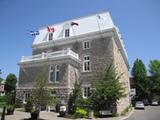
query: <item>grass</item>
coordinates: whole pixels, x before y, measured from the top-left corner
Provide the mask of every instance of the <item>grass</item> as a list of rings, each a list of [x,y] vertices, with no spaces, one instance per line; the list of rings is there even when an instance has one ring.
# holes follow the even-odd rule
[[[2,107],[6,106],[7,102],[7,97],[5,96],[0,96],[0,108],[4,108]]]

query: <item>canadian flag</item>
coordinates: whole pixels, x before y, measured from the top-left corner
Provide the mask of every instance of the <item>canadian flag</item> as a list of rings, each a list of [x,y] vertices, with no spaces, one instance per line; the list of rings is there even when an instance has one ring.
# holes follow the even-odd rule
[[[47,26],[48,33],[49,32],[54,32],[54,28],[49,26]]]

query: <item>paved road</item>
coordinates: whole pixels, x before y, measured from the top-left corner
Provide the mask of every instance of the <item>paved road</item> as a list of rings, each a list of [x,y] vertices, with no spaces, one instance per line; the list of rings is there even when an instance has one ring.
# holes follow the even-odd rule
[[[160,120],[160,106],[147,106],[146,105],[145,110],[135,110],[131,116],[127,119],[125,120]]]
[[[42,111],[40,114],[40,118],[44,120],[72,120],[74,119],[70,119],[61,117],[56,117],[59,115],[57,113],[51,112]],[[5,120],[28,120],[26,119],[30,118],[30,113],[23,112],[17,111],[16,112],[15,110],[14,115],[6,115]],[[103,118],[91,119],[94,120],[120,120],[124,117],[116,117],[112,118]],[[90,119],[76,119],[79,120],[92,120]]]

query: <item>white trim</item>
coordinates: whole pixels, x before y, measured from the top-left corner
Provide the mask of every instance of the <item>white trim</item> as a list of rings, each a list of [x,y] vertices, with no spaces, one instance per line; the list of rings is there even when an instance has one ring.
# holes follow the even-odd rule
[[[90,55],[84,55],[83,58],[83,72],[91,72],[91,59]],[[89,70],[85,70],[84,67],[85,69],[85,63],[88,63],[89,61]],[[89,60],[85,60],[85,57],[89,57]]]
[[[68,57],[72,58],[76,60],[76,58],[79,62],[80,61],[79,56],[78,54],[74,52],[70,49],[68,48],[69,49],[54,52],[46,53],[43,52],[42,54],[39,54],[31,56],[24,56],[26,57],[22,56],[20,63],[21,64],[31,62],[38,62],[43,61],[43,62],[49,59],[54,60],[61,59],[59,58],[64,58],[64,60],[67,56]]]

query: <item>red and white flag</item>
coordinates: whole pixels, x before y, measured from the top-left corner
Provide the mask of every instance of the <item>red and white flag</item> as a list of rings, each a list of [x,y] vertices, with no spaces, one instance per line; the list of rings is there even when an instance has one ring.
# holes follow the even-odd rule
[[[54,28],[49,26],[47,26],[48,33],[49,32],[54,32]]]

